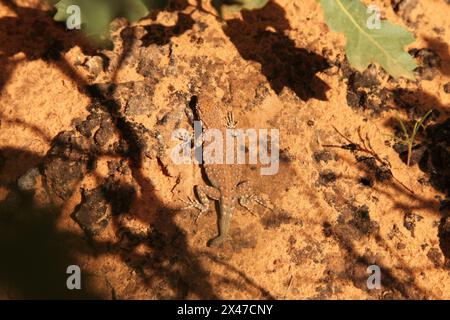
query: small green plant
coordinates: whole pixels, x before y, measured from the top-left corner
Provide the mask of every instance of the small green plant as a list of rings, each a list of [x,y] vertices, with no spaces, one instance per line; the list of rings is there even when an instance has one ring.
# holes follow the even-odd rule
[[[409,133],[403,121],[397,112],[395,117],[399,124],[402,131],[403,136],[400,142],[408,146],[407,153],[407,161],[406,163],[408,167],[410,166],[412,151],[416,137],[420,129],[421,128],[425,129],[426,128],[423,124],[426,120],[431,114],[433,110],[429,110],[422,118],[416,121],[414,125],[411,133]]]

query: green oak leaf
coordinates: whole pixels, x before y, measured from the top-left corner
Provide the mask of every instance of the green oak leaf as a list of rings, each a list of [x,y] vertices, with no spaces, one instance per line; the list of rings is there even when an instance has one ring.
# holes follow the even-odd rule
[[[137,21],[149,14],[150,10],[161,8],[167,4],[169,0],[61,0],[54,5],[57,10],[53,20],[65,22],[73,14],[68,9],[71,5],[75,5],[80,8],[82,28],[86,35],[103,38],[107,37],[110,23],[116,18],[121,17],[127,18],[131,22]]]
[[[213,6],[216,10],[221,18],[222,18],[224,14],[228,12],[232,13],[233,12],[237,12],[241,10],[249,10],[260,9],[264,7],[270,0],[211,0]]]
[[[395,25],[385,20],[381,20],[378,28],[369,28],[368,20],[371,15],[365,6],[358,0],[319,0],[322,6],[325,14],[326,22],[333,31],[345,33],[346,39],[346,54],[350,64],[358,70],[362,71],[370,64],[375,62],[382,66],[387,72],[395,78],[403,77],[414,80],[413,71],[417,66],[414,60],[408,53],[403,50],[405,46],[415,41],[414,36],[401,26]]]

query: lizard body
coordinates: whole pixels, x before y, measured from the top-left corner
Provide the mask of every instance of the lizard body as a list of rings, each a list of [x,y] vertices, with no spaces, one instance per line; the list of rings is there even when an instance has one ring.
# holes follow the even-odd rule
[[[209,210],[210,203],[209,199],[215,200],[219,202],[218,222],[219,232],[218,236],[212,239],[208,242],[208,246],[215,247],[220,245],[226,238],[228,234],[232,216],[238,204],[242,206],[251,212],[248,205],[251,200],[257,200],[257,197],[251,193],[250,189],[243,176],[242,164],[225,164],[207,163],[203,162],[203,167],[205,175],[210,185],[204,186],[199,185],[195,186],[195,190],[198,197],[199,201],[191,200],[190,207],[194,207],[200,210],[199,216],[203,213]],[[222,107],[206,94],[198,99],[199,100],[195,107],[196,118],[201,121],[204,129],[214,129],[219,130],[222,134],[223,138],[226,134],[226,129],[233,129],[236,125],[232,116],[231,112]],[[204,150],[202,155],[206,156]]]

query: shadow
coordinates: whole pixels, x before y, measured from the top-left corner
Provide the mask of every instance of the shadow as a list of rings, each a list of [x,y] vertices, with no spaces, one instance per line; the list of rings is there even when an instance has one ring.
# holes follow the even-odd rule
[[[450,116],[444,121],[428,126],[425,132],[425,138],[422,144],[426,149],[419,162],[419,168],[430,176],[430,181],[433,187],[450,197],[450,153],[449,149],[450,145]]]
[[[345,254],[344,259],[346,262],[346,271],[342,276],[352,281],[355,286],[373,295],[380,292],[379,290],[369,290],[366,283],[368,278],[367,268],[372,265],[376,265],[380,268],[381,274],[381,283],[383,290],[391,297],[381,295],[377,298],[384,299],[433,299],[428,292],[424,291],[420,286],[415,283],[415,278],[414,271],[408,267],[406,263],[400,256],[393,253],[397,260],[396,270],[401,270],[401,275],[396,275],[400,272],[393,270],[380,261],[378,258],[369,254],[359,254],[352,238],[353,230],[353,226],[343,225],[338,225],[331,228],[330,232],[332,237],[339,245]],[[380,247],[387,252],[391,251],[388,245],[377,231],[372,235]]]
[[[240,280],[242,279],[245,285],[251,288],[255,288],[258,292],[259,291],[261,296],[260,299],[275,300],[275,297],[270,294],[271,293],[256,283],[245,274],[233,266],[223,261],[215,255],[207,252],[202,253],[207,256],[213,262],[224,266],[231,271],[239,276]],[[242,285],[241,281],[235,283],[236,287],[242,287],[243,284]],[[230,280],[222,277],[224,283],[229,283]]]
[[[337,293],[337,300],[343,292],[336,283],[341,283],[342,280],[351,282],[354,287],[364,291],[372,299],[437,299],[416,281],[417,274],[428,269],[420,266],[414,268],[410,266],[410,262],[404,259],[405,255],[383,237],[380,231],[380,224],[372,218],[367,205],[361,205],[346,193],[333,187],[326,193],[320,193],[313,190],[309,191],[305,190],[310,199],[318,204],[318,199],[322,198],[335,213],[331,216],[332,221],[318,217],[302,220],[306,228],[299,233],[304,233],[308,225],[322,225],[322,231],[327,243],[336,243],[339,247],[334,259],[327,259],[324,281],[325,290],[321,290],[311,299],[336,299],[333,295]],[[366,270],[371,264],[380,267],[381,277],[381,289],[369,290],[367,284],[371,273]],[[384,190],[389,195],[389,191],[385,186],[381,186],[374,191],[374,195]],[[351,177],[341,176],[339,177],[345,179]]]
[[[6,199],[0,202],[0,247],[3,262],[0,267],[0,286],[7,294],[6,298],[43,299],[66,299],[75,298],[98,299],[106,297],[104,292],[97,293],[88,283],[91,278],[83,282],[81,291],[67,291],[65,270],[70,264],[81,265],[77,258],[81,252],[86,255],[113,254],[136,272],[156,297],[163,299],[183,299],[189,295],[204,299],[218,299],[208,280],[208,276],[187,244],[186,233],[177,226],[173,209],[166,209],[154,194],[154,184],[141,173],[142,153],[142,137],[133,125],[113,111],[114,101],[109,100],[107,104],[115,118],[118,131],[128,146],[125,153],[115,155],[129,163],[133,177],[140,189],[142,197],[136,197],[135,186],[120,182],[111,176],[104,178],[97,176],[97,184],[102,196],[93,199],[97,202],[91,206],[85,206],[86,195],[71,215],[85,232],[85,237],[75,236],[68,232],[58,231],[56,226],[61,214],[60,209],[75,192],[86,175],[92,172],[87,163],[99,160],[103,153],[92,153],[94,147],[81,147],[74,131],[61,132],[52,141],[52,146],[45,157],[41,158],[21,150],[9,149],[0,150],[0,154],[4,160],[0,173],[7,171],[13,181],[33,167],[39,170],[33,180],[41,179],[47,196],[52,205],[44,207],[35,205],[33,192],[36,181],[22,182],[31,192],[20,191],[12,182],[7,185],[12,189]],[[102,242],[89,232],[93,230],[92,225],[106,221],[117,235],[118,242]],[[123,222],[120,215],[129,214],[131,203],[134,211],[141,212],[132,217],[152,227],[146,235],[138,234]],[[104,206],[111,207],[111,214],[98,223],[99,213]],[[141,254],[137,246],[145,246],[150,253]],[[13,158],[20,166],[12,168]],[[161,293],[160,283],[165,283],[166,287]],[[85,216],[80,218],[80,208]]]
[[[40,137],[43,141],[50,142],[51,138],[45,131],[38,127],[34,125],[27,123],[24,121],[20,119],[11,119],[4,117],[2,113],[0,111],[0,122],[3,123],[20,127],[26,130],[30,130],[31,131],[36,135]]]
[[[24,174],[28,170],[39,163],[40,163],[41,159],[37,154],[31,153],[27,151],[20,150],[13,148],[2,148],[0,151],[0,186],[8,187],[14,184],[18,178]]]
[[[427,47],[431,48],[433,51],[437,53],[439,57],[441,62],[438,67],[439,71],[444,75],[449,76],[450,74],[450,56],[448,52],[449,52],[449,44],[437,38],[425,37],[424,39],[427,44]]]
[[[192,28],[195,22],[190,15],[178,11],[178,19],[177,23],[173,26],[168,27],[163,25],[158,24],[154,24],[143,27],[148,33],[141,39],[144,47],[147,47],[151,45],[155,44],[159,46],[165,45],[169,43],[171,38],[181,35]]]
[[[441,217],[440,223],[438,229],[439,244],[446,261],[445,264],[450,269],[450,181],[450,116],[444,121],[427,127],[426,132],[426,139],[425,143],[426,149],[420,161],[419,166],[421,170],[429,175],[430,179],[430,184],[436,189],[446,194],[446,199],[442,201],[440,209]]]
[[[187,234],[174,224],[175,215],[173,210],[165,209],[161,206],[157,209],[158,217],[154,218],[148,233],[138,234],[117,219],[112,223],[120,238],[117,248],[122,248],[117,254],[121,260],[138,274],[151,292],[153,298],[160,299],[185,299],[192,297],[203,299],[218,299],[214,289],[208,280],[209,275],[200,264],[196,256],[187,245]],[[141,253],[139,247],[146,247],[146,253]],[[138,200],[136,207],[141,205]]]
[[[393,97],[393,101],[396,108],[405,110],[409,115],[413,117],[418,118],[422,117],[427,111],[432,109],[440,115],[444,115],[449,114],[450,108],[447,106],[441,103],[439,98],[424,91],[418,88],[414,90],[410,90],[401,88],[396,89],[392,90]]]
[[[142,196],[133,200],[133,218],[151,226],[152,231],[145,234],[138,234],[123,223],[117,216],[128,213],[129,204],[122,205],[124,202],[128,203],[131,199],[122,195],[122,190],[130,190],[131,186],[122,184],[118,181],[114,181],[115,191],[106,193],[104,199],[111,207],[116,216],[111,218],[112,227],[120,239],[118,243],[107,247],[105,253],[109,252],[117,254],[125,264],[134,269],[147,285],[154,290],[154,294],[160,299],[184,299],[189,294],[202,299],[218,299],[207,279],[207,275],[194,253],[189,249],[185,232],[174,222],[175,217],[172,209],[167,208],[154,193],[155,187],[152,181],[146,177],[142,170],[142,164],[146,146],[140,126],[127,120],[120,110],[119,102],[107,98],[110,93],[104,92],[97,86],[90,86],[87,91],[97,104],[107,108],[103,109],[110,114],[121,140],[127,145],[125,153],[119,155],[128,162],[133,180],[138,185]],[[160,292],[162,288],[154,287],[155,283],[163,282],[170,288]],[[140,245],[147,248],[149,253],[145,255],[136,251]],[[105,181],[99,181],[99,185],[105,185]],[[97,246],[93,239],[93,247]]]
[[[81,32],[76,31],[66,32],[63,24],[57,24],[53,21],[52,16],[50,11],[44,11],[37,9],[22,7],[9,0],[1,0],[1,4],[5,6],[17,15],[17,17],[8,16],[0,18],[0,36],[2,40],[0,44],[0,68],[3,72],[0,76],[0,92],[8,80],[11,74],[20,60],[15,59],[11,60],[18,53],[23,52],[28,61],[40,59],[48,61],[55,61],[59,60],[60,54],[77,45],[81,47],[84,52],[89,53],[93,53],[95,49],[82,35]]]
[[[35,205],[32,193],[22,192],[16,188],[11,188],[9,194],[0,204],[0,250],[1,254],[0,273],[0,291],[1,299],[96,299],[103,297],[86,282],[91,277],[83,275],[81,284],[83,290],[67,290],[66,281],[69,276],[66,272],[68,266],[81,264],[76,256],[82,243],[81,239],[75,235],[68,232],[58,230],[56,223],[61,213],[58,207]],[[7,153],[11,159],[21,159],[25,157],[33,160],[28,163],[24,162],[20,166],[28,165],[28,170],[39,158],[36,154],[10,149],[6,150],[2,149],[1,154]]]
[[[330,218],[333,220],[316,221],[315,224],[322,224],[322,231],[325,237],[337,243],[340,249],[339,262],[334,261],[328,275],[328,281],[339,280],[347,280],[352,282],[355,287],[360,289],[374,299],[437,299],[433,295],[420,285],[416,279],[417,275],[425,270],[422,266],[412,267],[409,261],[405,260],[405,255],[395,243],[387,241],[382,234],[383,226],[377,221],[373,219],[367,205],[362,204],[346,191],[335,185],[328,185],[329,189],[323,193],[323,197],[326,202],[336,213],[336,218]],[[409,205],[410,201],[419,200],[420,206],[429,207],[427,206],[439,207],[436,203],[411,194],[391,179],[379,181],[380,185],[372,184],[370,189],[374,198],[378,198],[378,193],[389,197],[393,204],[392,208],[401,209],[405,212],[410,212],[416,208]],[[373,265],[379,266],[381,275],[381,290],[370,290],[367,285],[369,278],[373,271],[369,272],[367,268]],[[346,174],[336,175],[337,179],[345,179],[352,180],[356,184],[361,173],[366,177],[375,175],[374,168],[358,165],[357,168],[359,172],[352,177]],[[398,200],[399,193],[408,197],[403,203]],[[346,157],[339,157],[339,161],[345,161],[350,164],[354,164]],[[390,232],[386,236],[391,240]],[[318,196],[311,193],[311,198]],[[337,271],[335,265],[339,265]]]
[[[314,98],[326,101],[326,92],[330,87],[315,74],[329,68],[326,58],[297,46],[294,41],[283,33],[291,29],[289,22],[286,18],[284,9],[273,1],[270,1],[263,9],[248,11],[242,11],[242,19],[236,19],[226,20],[223,30],[238,50],[243,59],[257,62],[261,64],[261,71],[270,83],[273,90],[278,94],[286,87],[290,88],[299,98],[305,101]]]
[[[442,252],[445,258],[445,266],[450,270],[450,199],[445,199],[447,200],[442,201],[440,211],[442,216],[438,227],[438,231],[439,245]]]
[[[413,194],[410,192],[391,174],[385,177],[379,175],[380,169],[379,165],[373,159],[371,162],[363,161],[359,161],[357,154],[355,157],[360,165],[358,169],[364,172],[363,178],[367,181],[373,181],[377,180],[383,184],[379,187],[374,186],[372,182],[367,184],[378,193],[382,194],[391,200],[394,204],[393,208],[402,210],[404,212],[413,212],[419,209],[434,209],[436,216],[440,217],[437,234],[439,241],[439,246],[445,259],[443,267],[447,269],[450,265],[450,208],[448,199],[450,195],[450,156],[449,152],[450,134],[450,117],[446,120],[427,126],[422,141],[420,145],[423,150],[419,154],[414,162],[419,166],[420,170],[427,174],[429,178],[428,183],[435,189],[445,194],[447,198],[439,203],[438,199],[427,199],[417,194]],[[394,195],[399,193],[408,197],[411,201],[407,200],[402,202]],[[389,188],[391,188],[396,191],[393,194]],[[339,176],[345,178],[352,179],[352,177]],[[364,160],[370,160],[370,157],[365,157]],[[411,204],[416,201],[416,205]]]
[[[438,230],[438,236],[440,240],[440,248],[446,260],[446,265],[450,267],[450,216],[447,203],[450,196],[450,155],[449,151],[450,141],[450,118],[448,117],[450,109],[441,103],[438,98],[420,90],[413,91],[402,89],[393,90],[394,98],[397,107],[405,110],[408,115],[409,121],[403,121],[410,133],[417,120],[421,118],[429,109],[434,111],[430,118],[434,121],[433,125],[429,123],[428,118],[425,123],[426,127],[424,130],[419,130],[414,142],[414,146],[411,153],[411,165],[417,164],[420,170],[428,176],[427,182],[435,189],[440,192],[444,193],[447,199],[443,201],[439,210],[441,218]],[[393,147],[405,164],[408,152],[406,144],[396,143]],[[399,135],[401,131],[398,121],[394,118],[389,118],[384,123],[385,126],[393,129]]]

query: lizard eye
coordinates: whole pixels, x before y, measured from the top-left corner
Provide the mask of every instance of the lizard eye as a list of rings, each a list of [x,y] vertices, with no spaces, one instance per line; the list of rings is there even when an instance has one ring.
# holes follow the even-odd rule
[[[236,184],[236,187],[238,187],[242,185],[243,185],[243,184],[248,182],[248,180],[243,180],[245,181],[241,181]]]

